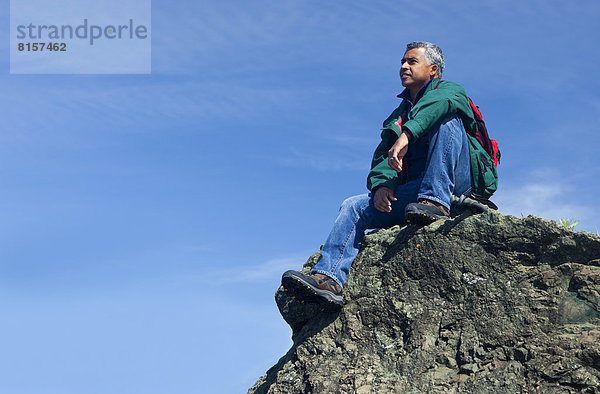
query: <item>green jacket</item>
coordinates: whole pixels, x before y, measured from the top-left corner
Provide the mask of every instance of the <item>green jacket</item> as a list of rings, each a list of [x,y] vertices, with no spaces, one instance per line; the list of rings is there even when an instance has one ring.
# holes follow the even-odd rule
[[[476,130],[476,122],[465,91],[461,86],[453,82],[434,79],[427,86],[422,96],[409,112],[406,122],[402,125],[400,119],[402,114],[409,104],[405,99],[382,124],[381,141],[375,151],[367,181],[367,188],[372,191],[379,186],[384,186],[394,191],[402,182],[401,175],[389,166],[387,153],[401,133],[403,128],[408,129],[414,140],[427,136],[429,132],[439,126],[444,119],[451,115],[457,115],[461,118],[470,142],[471,167],[474,183],[474,192],[488,198],[497,188],[497,174],[494,165],[489,166],[492,161],[475,138],[469,135]],[[482,158],[482,154],[488,157]]]

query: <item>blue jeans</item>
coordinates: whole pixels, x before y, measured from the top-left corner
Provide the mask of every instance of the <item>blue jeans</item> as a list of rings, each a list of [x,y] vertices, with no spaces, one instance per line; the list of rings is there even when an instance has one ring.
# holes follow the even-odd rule
[[[403,162],[407,167],[408,182],[395,188],[394,196],[398,199],[392,203],[392,212],[381,212],[374,207],[373,197],[370,193],[350,197],[343,202],[333,227],[321,251],[321,257],[311,272],[324,274],[331,277],[343,287],[351,266],[358,253],[366,230],[393,226],[404,222],[405,206],[422,198],[433,200],[450,209],[452,194],[459,196],[469,191],[472,182],[468,139],[460,118],[455,116],[445,119],[437,129],[433,130],[425,137],[410,144]]]

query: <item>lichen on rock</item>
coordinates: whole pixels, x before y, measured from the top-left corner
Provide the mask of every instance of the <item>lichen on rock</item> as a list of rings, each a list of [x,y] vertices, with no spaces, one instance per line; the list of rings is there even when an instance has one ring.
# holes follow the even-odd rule
[[[523,392],[556,393],[600,393],[600,236],[570,231],[554,222],[531,216],[521,219],[491,211],[477,215],[464,215],[421,228],[409,225],[377,230],[367,235],[344,288],[344,307],[338,311],[293,299],[281,287],[275,294],[276,302],[284,318],[293,329],[293,347],[248,392],[255,393],[375,393],[420,392],[508,393]],[[304,264],[303,271],[308,273],[320,256],[317,252]]]

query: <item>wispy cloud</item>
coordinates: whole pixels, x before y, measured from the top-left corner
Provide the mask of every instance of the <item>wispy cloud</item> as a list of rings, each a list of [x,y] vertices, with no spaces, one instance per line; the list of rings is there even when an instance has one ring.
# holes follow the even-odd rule
[[[16,81],[9,81],[9,89],[21,91],[20,95],[0,98],[0,107],[9,131],[0,136],[0,140],[43,141],[54,144],[67,133],[85,136],[93,130],[116,134],[164,132],[180,131],[207,132],[205,120],[222,121],[225,128],[225,120],[232,122],[231,130],[241,130],[234,123],[260,122],[264,118],[272,118],[284,109],[292,106],[292,100],[297,106],[298,100],[307,100],[313,93],[307,90],[300,91],[270,86],[248,86],[236,80],[226,81],[201,81],[197,80],[160,82],[148,80],[125,84],[112,80],[105,81],[88,79],[76,84],[69,80],[62,86],[41,86],[35,87]],[[30,113],[36,113],[36,117],[31,118]]]
[[[338,150],[326,152],[322,150],[317,152],[304,150],[305,149],[292,148],[290,153],[286,156],[281,156],[275,159],[283,165],[293,167],[305,167],[320,171],[341,171],[345,170],[354,171],[361,171],[365,172],[369,170],[370,158],[357,152],[343,152]]]
[[[232,276],[230,281],[235,282],[255,282],[280,276],[285,270],[294,269],[300,269],[307,258],[305,257],[292,256],[294,257],[288,257],[271,259],[255,266],[250,269],[243,270]]]
[[[373,152],[380,140],[379,133],[375,127],[348,125],[344,125],[338,128],[335,124],[317,127],[308,135],[306,140],[299,142],[294,146],[290,147],[286,155],[275,158],[282,165],[299,168],[308,168],[320,171],[360,171],[366,174],[369,170]],[[364,130],[376,130],[367,137]]]
[[[365,31],[384,36],[388,30],[385,21],[393,22],[395,17],[389,13],[395,9],[383,2],[378,6],[365,6],[358,3],[322,4],[316,7],[308,3],[288,1],[274,3],[258,1],[248,5],[221,3],[198,3],[178,6],[172,3],[167,6],[155,5],[154,15],[161,15],[153,19],[154,30],[174,32],[168,35],[155,34],[153,38],[154,52],[163,54],[155,63],[157,72],[189,73],[208,64],[220,63],[225,67],[235,66],[236,70],[261,69],[319,62],[340,55],[340,49],[352,44],[355,57],[361,49],[359,44]],[[337,43],[330,51],[321,51],[322,45]],[[404,16],[416,14],[415,10],[403,8]],[[348,53],[345,53],[344,63],[348,61]]]
[[[257,282],[278,280],[282,273],[290,269],[300,269],[306,261],[308,254],[302,255],[295,255],[270,259],[261,263],[243,267],[232,267],[220,269],[218,268],[205,272],[200,276],[188,275],[184,280],[191,281],[196,281],[204,283],[216,284],[239,283],[253,283]]]
[[[600,218],[593,206],[585,203],[583,199],[577,197],[575,187],[563,178],[557,176],[556,171],[544,170],[537,170],[522,178],[519,184],[501,188],[491,199],[498,204],[501,213],[513,215],[518,217],[532,215],[554,220],[571,218],[581,221],[579,228],[594,232]]]

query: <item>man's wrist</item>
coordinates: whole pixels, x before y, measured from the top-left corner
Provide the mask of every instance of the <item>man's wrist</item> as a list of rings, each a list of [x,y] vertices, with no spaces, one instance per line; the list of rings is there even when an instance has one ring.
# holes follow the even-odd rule
[[[408,128],[403,126],[402,129],[402,134],[406,135],[407,138],[409,142],[413,139],[413,135],[412,134]]]
[[[376,194],[378,190],[383,189],[387,189],[391,191],[392,190],[388,187],[383,185],[379,185],[379,186],[374,187],[371,192],[374,196]]]

